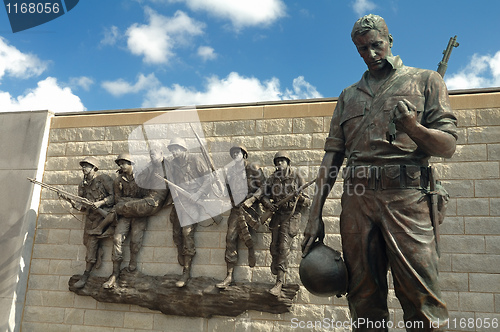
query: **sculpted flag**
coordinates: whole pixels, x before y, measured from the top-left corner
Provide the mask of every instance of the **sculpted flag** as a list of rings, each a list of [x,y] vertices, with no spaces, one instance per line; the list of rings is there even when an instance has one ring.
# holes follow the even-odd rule
[[[4,3],[11,26],[13,33],[25,30],[43,24],[61,16],[73,9],[78,4],[79,0],[58,0],[54,1],[44,0],[4,0]]]
[[[230,158],[227,146],[219,147],[212,145],[212,150],[217,151],[216,163],[206,158],[212,158],[213,152],[206,156],[209,151],[202,126],[196,109],[180,109],[174,111],[170,111],[149,120],[134,129],[128,136],[128,149],[134,160],[134,173],[138,175],[150,166],[149,150],[158,149],[163,152],[164,160],[158,175],[166,179],[181,226],[186,226],[211,219],[216,223],[220,222],[220,215],[231,209],[231,200],[227,190],[220,190],[224,180],[223,171]],[[184,168],[179,169],[179,165],[167,147],[173,138],[181,138],[186,142],[189,159]],[[152,181],[147,184],[140,181],[140,186],[146,189],[157,189],[157,185],[164,188],[164,184],[160,184],[156,181]],[[223,184],[222,189],[226,189]]]

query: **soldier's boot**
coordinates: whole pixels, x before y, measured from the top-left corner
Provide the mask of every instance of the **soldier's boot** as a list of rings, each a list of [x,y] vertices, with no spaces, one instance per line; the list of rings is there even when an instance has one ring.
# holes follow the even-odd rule
[[[129,272],[132,272],[136,270],[137,268],[137,254],[135,253],[131,253],[129,264],[128,268]]]
[[[216,284],[216,287],[220,289],[224,289],[230,285],[232,283],[233,279],[234,265],[228,263],[227,266],[227,274],[225,279],[221,282]]]
[[[284,271],[280,271],[282,270],[278,271],[276,282],[275,285],[268,291],[273,295],[278,297],[280,296],[282,287],[284,283],[284,275],[285,275]]]
[[[103,288],[108,289],[112,288],[116,285],[116,281],[118,278],[120,271],[121,261],[117,261],[113,262],[113,270],[112,274],[108,280],[103,284]]]
[[[78,289],[80,289],[84,287],[88,279],[90,274],[90,270],[85,270],[83,276],[76,282],[75,282],[73,286]]]
[[[181,277],[176,283],[176,287],[180,288],[184,287],[191,276],[191,267],[192,257],[190,256],[184,256],[184,262],[183,273]]]
[[[253,246],[249,246],[251,247],[248,247],[248,263],[251,268],[253,268],[256,264],[255,250]]]

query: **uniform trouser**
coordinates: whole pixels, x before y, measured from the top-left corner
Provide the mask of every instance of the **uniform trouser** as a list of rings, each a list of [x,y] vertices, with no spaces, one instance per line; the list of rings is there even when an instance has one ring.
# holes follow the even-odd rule
[[[189,256],[193,257],[196,252],[195,245],[194,236],[196,229],[196,223],[187,226],[181,227],[178,215],[174,205],[170,214],[170,220],[172,224],[173,236],[173,240],[179,251],[184,256]]]
[[[99,248],[101,244],[100,239],[95,235],[91,235],[87,234],[87,231],[97,226],[104,218],[99,214],[97,212],[91,211],[86,217],[85,223],[84,232],[83,242],[86,247],[86,257],[85,259],[87,263],[95,264],[97,260],[97,256]]]
[[[272,217],[270,224],[272,239],[270,246],[270,251],[272,258],[271,269],[273,273],[280,270],[286,273],[288,265],[288,258],[291,246],[291,242],[297,234],[299,224],[301,216],[300,212],[291,213],[294,211],[286,211],[288,212],[276,213]]]
[[[133,254],[137,254],[142,246],[144,234],[147,225],[148,217],[138,218],[128,218],[119,216],[115,230],[115,233],[113,237],[113,243],[112,260],[121,262],[123,259],[123,244],[126,238],[130,234],[130,252]]]
[[[391,268],[396,296],[399,300],[403,309],[405,322],[413,322],[414,328],[407,331],[436,331],[447,323],[448,313],[438,285],[438,256],[436,250],[434,233],[429,214],[430,205],[428,196],[416,189],[393,189],[380,191],[368,190],[357,194],[345,188],[342,198],[342,209],[340,227],[344,258],[349,274],[348,300],[352,318],[356,323],[360,318],[374,322],[388,321],[389,317],[387,302],[388,287],[387,280],[388,267]],[[387,331],[387,328],[376,328],[372,325],[357,326],[353,331]]]
[[[236,264],[238,257],[238,238],[241,237],[247,247],[253,246],[253,241],[250,234],[248,224],[247,226],[245,213],[239,208],[235,207],[236,208],[232,208],[227,222],[228,226],[226,238],[225,261],[230,264]]]

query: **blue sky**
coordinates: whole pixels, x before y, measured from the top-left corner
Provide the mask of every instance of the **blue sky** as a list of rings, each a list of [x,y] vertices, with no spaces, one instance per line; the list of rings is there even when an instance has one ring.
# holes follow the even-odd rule
[[[460,46],[453,50],[445,78],[449,90],[500,86],[500,41],[497,24],[500,5],[499,1],[369,0],[81,0],[73,10],[50,22],[21,32],[12,33],[5,7],[0,7],[0,112],[49,109],[55,112],[157,107],[168,107],[326,97],[337,97],[345,86],[357,82],[366,68],[350,39],[350,32],[356,19],[369,12],[384,17],[394,38],[393,54],[400,55],[406,65],[435,70],[450,37],[457,35]]]

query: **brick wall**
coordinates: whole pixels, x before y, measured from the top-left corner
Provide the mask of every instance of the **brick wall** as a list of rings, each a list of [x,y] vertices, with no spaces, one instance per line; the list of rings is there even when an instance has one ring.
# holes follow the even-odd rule
[[[181,121],[189,112],[199,117],[208,146],[218,167],[230,161],[228,151],[232,143],[243,143],[249,150],[249,160],[259,162],[267,175],[272,172],[272,159],[275,152],[285,150],[289,152],[293,163],[309,180],[314,177],[323,155],[322,149],[336,100],[321,99],[301,102],[219,106],[187,111],[161,110],[136,110],[58,115],[53,118],[43,181],[74,192],[82,176],[78,163],[84,156],[95,155],[101,162],[101,172],[115,176],[117,154],[128,151],[130,133],[144,122],[153,134],[149,139],[158,143],[166,143],[161,118],[169,113],[169,122]],[[455,154],[449,161],[437,158],[433,160],[446,187],[452,196],[447,217],[441,229],[442,249],[440,281],[450,313],[452,330],[474,330],[484,318],[500,320],[500,93],[480,93],[451,95],[452,105],[459,120],[459,144]],[[23,331],[123,331],[278,331],[294,330],[291,321],[321,321],[325,318],[344,322],[349,319],[346,299],[316,297],[301,288],[290,313],[276,315],[252,311],[235,318],[219,317],[208,319],[171,316],[132,305],[101,303],[89,297],[78,296],[68,290],[68,280],[74,274],[81,274],[85,267],[85,248],[82,243],[82,215],[73,210],[74,216],[68,213],[70,205],[60,201],[51,193],[44,190],[42,194],[22,326]],[[182,272],[177,262],[168,215],[170,209],[165,209],[150,219],[139,258],[139,269],[144,273],[154,275]],[[224,257],[226,222],[225,217],[221,224],[198,228],[196,235],[197,255],[194,260],[193,276],[208,276],[221,279],[226,275]],[[235,276],[238,281],[274,282],[270,271],[269,232],[262,225],[257,234],[257,266],[252,269],[246,266],[246,252],[244,244],[240,243],[240,256]],[[340,238],[338,232],[341,186],[337,183],[324,208],[328,245],[340,250]],[[298,276],[301,234],[293,241],[287,282],[300,283]],[[111,272],[111,240],[106,240],[103,267],[93,271],[93,275],[108,276]],[[402,321],[402,311],[392,291],[389,300],[392,321]],[[194,153],[198,153],[195,141],[188,141]],[[306,227],[304,217],[300,229]]]

